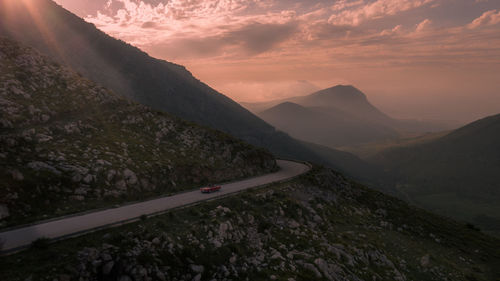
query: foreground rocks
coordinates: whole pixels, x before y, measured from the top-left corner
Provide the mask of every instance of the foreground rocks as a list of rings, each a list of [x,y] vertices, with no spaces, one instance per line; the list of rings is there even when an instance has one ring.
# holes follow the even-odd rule
[[[411,207],[398,200],[364,188],[327,169],[317,169],[294,181],[181,210],[126,226],[93,234],[74,240],[50,245],[48,249],[35,249],[10,258],[10,263],[0,259],[1,264],[14,268],[4,274],[6,280],[21,280],[31,275],[32,280],[253,280],[454,280],[495,280],[499,273],[498,269],[500,242],[458,223],[444,219]],[[14,260],[29,260],[37,265],[38,271],[43,268],[52,269],[39,273],[27,272],[15,275]],[[57,253],[54,261],[42,260],[51,253]],[[58,265],[63,259],[72,261]]]

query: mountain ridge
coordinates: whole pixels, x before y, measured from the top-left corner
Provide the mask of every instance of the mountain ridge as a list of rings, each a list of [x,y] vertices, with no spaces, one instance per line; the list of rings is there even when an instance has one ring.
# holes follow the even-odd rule
[[[166,113],[153,110],[116,94],[57,64],[30,48],[24,47],[11,40],[0,37],[0,174],[0,228],[73,213],[188,190],[194,187],[211,182],[223,182],[270,172],[276,168],[274,158],[269,152],[249,145],[222,132],[192,124]]]

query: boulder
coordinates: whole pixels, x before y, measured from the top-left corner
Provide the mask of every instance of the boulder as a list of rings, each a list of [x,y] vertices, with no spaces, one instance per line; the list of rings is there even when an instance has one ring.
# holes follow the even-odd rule
[[[6,218],[10,216],[10,213],[8,208],[7,205],[3,204],[0,204],[0,219],[2,219]]]
[[[425,255],[420,259],[420,263],[422,267],[426,267],[429,266],[430,260],[430,256],[431,255],[427,254]]]
[[[303,267],[308,270],[312,271],[315,275],[318,278],[322,278],[322,275],[315,266],[309,263],[304,263]]]
[[[200,265],[196,265],[192,264],[190,267],[193,272],[198,273],[203,273],[204,271],[204,266]]]
[[[136,184],[138,180],[136,174],[132,171],[130,169],[126,169],[123,171],[123,175],[127,183],[127,184],[132,185]]]
[[[114,262],[112,261],[110,261],[108,262],[104,265],[102,269],[102,273],[105,275],[109,275],[114,266]]]
[[[20,181],[24,180],[24,175],[18,170],[13,170],[11,173],[13,179],[17,181]]]

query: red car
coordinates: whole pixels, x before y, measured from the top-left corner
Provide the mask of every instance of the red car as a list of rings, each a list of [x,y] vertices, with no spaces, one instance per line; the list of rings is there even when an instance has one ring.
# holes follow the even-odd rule
[[[200,188],[200,191],[203,193],[209,193],[219,191],[221,188],[221,186],[212,185],[208,185],[210,186]]]

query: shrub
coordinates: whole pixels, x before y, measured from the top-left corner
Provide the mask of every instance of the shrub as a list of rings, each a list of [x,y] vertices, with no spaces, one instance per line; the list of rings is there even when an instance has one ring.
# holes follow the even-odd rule
[[[31,248],[34,249],[43,250],[48,248],[50,243],[50,239],[43,237],[41,238],[39,238],[31,243]]]

